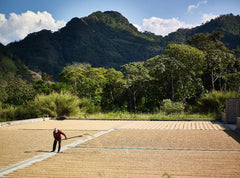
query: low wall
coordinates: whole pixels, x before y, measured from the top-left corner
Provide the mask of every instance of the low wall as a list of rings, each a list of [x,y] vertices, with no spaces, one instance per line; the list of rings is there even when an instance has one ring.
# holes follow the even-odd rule
[[[224,123],[236,124],[237,120],[237,117],[240,117],[240,97],[236,98],[230,98],[226,99],[226,108],[224,113],[221,113],[222,117],[223,124]]]
[[[240,117],[237,117],[237,130],[240,131]]]
[[[222,112],[221,114],[222,120],[222,122],[226,124],[227,122],[227,117],[226,112]]]
[[[10,126],[23,124],[30,123],[45,121],[50,120],[50,119],[49,117],[46,117],[42,118],[38,118],[30,119],[22,120],[14,121],[4,122],[0,122],[0,127],[5,127]]]

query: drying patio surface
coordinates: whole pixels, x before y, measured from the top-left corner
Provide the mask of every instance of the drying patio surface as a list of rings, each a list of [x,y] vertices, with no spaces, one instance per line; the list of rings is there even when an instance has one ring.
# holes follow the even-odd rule
[[[240,135],[217,124],[206,121],[181,121],[112,121],[64,120],[66,121],[48,121],[0,128],[0,169],[44,153],[51,150],[52,146],[52,130],[56,127],[65,132],[68,136],[74,138],[62,142],[64,146],[81,139],[92,138],[87,141],[75,146],[67,146],[68,149],[60,153],[6,175],[6,177],[161,177],[166,172],[173,177],[239,177],[240,173]],[[74,137],[80,135],[83,137]]]
[[[122,122],[108,122],[104,124],[100,122],[83,121],[77,122],[79,121],[54,121],[50,120],[50,121],[41,122],[18,125],[2,128],[0,128],[0,169],[7,166],[14,164],[37,155],[39,155],[52,150],[53,140],[53,129],[58,128],[64,132],[68,137],[81,136],[83,137],[76,137],[72,139],[62,141],[62,146],[66,145],[79,139],[84,139],[90,135],[95,134],[99,129],[106,130],[118,125],[118,124]]]

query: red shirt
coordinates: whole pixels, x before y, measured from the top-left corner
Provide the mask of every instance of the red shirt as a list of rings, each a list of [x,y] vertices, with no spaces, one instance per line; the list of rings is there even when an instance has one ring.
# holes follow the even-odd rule
[[[56,140],[60,140],[61,138],[61,134],[65,136],[65,139],[67,139],[67,136],[64,134],[66,133],[64,133],[60,130],[59,129],[57,133],[56,134],[53,130],[53,135],[55,139]]]

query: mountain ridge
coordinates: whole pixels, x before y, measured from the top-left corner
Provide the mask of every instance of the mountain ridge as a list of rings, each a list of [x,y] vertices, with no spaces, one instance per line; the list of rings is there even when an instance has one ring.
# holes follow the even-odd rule
[[[234,49],[240,46],[238,39],[240,39],[239,29],[236,29],[235,26],[238,28],[240,23],[240,17],[230,14],[221,16],[204,24],[192,29],[180,29],[172,33],[165,37],[155,35],[148,32],[140,32],[123,16],[118,12],[112,11],[100,12],[102,11],[97,11],[86,17],[80,18],[75,17],[68,22],[65,27],[62,28],[56,32],[52,32],[48,30],[44,30],[30,34],[25,38],[18,42],[11,43],[6,47],[16,55],[31,69],[38,72],[38,71],[45,72],[51,75],[56,79],[60,71],[67,65],[77,62],[82,62],[89,63],[94,67],[103,67],[120,69],[120,66],[127,63],[137,61],[142,61],[162,53],[167,45],[171,43],[186,43],[188,37],[193,35],[196,33],[210,33],[214,31],[221,31],[225,32],[226,37],[222,39],[225,43],[229,43],[230,49]],[[229,22],[229,19],[235,19],[231,21],[232,25],[228,28],[222,25]],[[231,30],[235,33],[226,33]],[[215,26],[218,28],[213,28]]]
[[[192,36],[197,33],[212,33],[218,31],[219,31],[223,32],[224,36],[221,40],[227,47],[231,49],[235,49],[240,48],[240,16],[238,15],[234,16],[234,15],[230,13],[230,14],[221,15],[218,17],[214,19],[212,19],[201,25],[188,29],[181,28],[176,31],[171,33],[167,35],[164,39],[172,38],[176,38],[179,34],[183,35],[182,38],[184,37],[183,41],[184,40],[186,41],[189,36]],[[231,43],[228,42],[231,41]]]
[[[12,80],[15,80],[20,77],[25,79],[29,80],[33,79],[29,76],[29,70],[22,62],[19,58],[11,53],[4,45],[0,43],[0,87],[3,86],[5,86],[7,83],[8,82]]]

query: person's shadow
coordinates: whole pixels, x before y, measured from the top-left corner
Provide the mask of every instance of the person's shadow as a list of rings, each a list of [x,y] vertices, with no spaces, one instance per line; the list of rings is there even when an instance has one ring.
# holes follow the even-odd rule
[[[36,152],[49,153],[51,153],[51,151],[41,150],[37,150]]]

